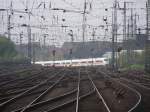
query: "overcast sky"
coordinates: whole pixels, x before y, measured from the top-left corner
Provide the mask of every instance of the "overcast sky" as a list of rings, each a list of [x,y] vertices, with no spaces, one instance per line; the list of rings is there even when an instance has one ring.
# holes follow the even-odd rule
[[[28,15],[23,13],[14,12],[11,18],[11,24],[13,27],[12,31],[11,29],[12,37],[11,37],[15,42],[19,42],[19,35],[22,31],[23,33],[23,41],[27,43],[27,33],[26,28],[23,28],[18,25],[25,24],[29,24],[35,27],[31,27],[32,31],[32,40],[35,36],[34,41],[43,43],[43,40],[44,34],[48,34],[46,38],[46,45],[50,45],[54,44],[61,45],[66,41],[71,41],[71,37],[67,34],[72,30],[73,30],[74,37],[74,41],[82,41],[82,13],[75,13],[75,11],[83,11],[84,5],[84,0],[6,0],[0,0],[0,8],[3,8],[10,9],[11,4],[10,6],[11,2],[12,1],[12,10],[17,11],[25,11],[25,9],[27,9],[33,14],[31,15],[30,16],[30,23],[29,20]],[[114,1],[112,0],[86,0],[87,2],[87,11],[90,13],[86,15],[87,17],[86,39],[86,41],[87,41],[91,40],[92,36],[93,28],[96,28],[96,34],[95,39],[100,40],[109,40],[111,37],[111,31],[112,9]],[[125,1],[130,2],[134,2],[127,4],[128,11],[127,9],[127,14],[129,17],[131,10],[128,9],[134,8],[134,12],[132,13],[135,13],[140,16],[137,17],[138,27],[145,28],[146,12],[145,8],[146,0],[118,0],[120,8],[123,8],[123,2]],[[0,34],[7,32],[7,13],[5,12],[0,12]],[[118,19],[119,33],[122,33],[122,29],[121,25],[123,25],[123,11],[119,10],[121,11],[118,11]],[[51,8],[59,8],[69,10],[72,12],[55,11],[52,11]],[[107,26],[103,20],[103,18],[107,18],[108,22],[108,26]],[[66,26],[65,25],[70,27],[67,28],[63,28],[59,26]],[[118,40],[122,40],[122,37],[120,36]],[[108,11],[104,11],[107,7]],[[108,27],[108,31],[106,31],[107,27]],[[99,27],[96,26],[101,26]]]

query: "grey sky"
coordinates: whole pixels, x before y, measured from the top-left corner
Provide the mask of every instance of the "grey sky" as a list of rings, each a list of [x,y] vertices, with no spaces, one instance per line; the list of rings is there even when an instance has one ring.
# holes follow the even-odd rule
[[[84,0],[0,0],[0,8],[9,8],[10,6],[10,2],[12,1],[14,10],[24,11],[26,7],[31,11],[32,9],[32,14],[30,20],[31,27],[32,26],[37,26],[35,27],[44,26],[41,28],[48,28],[46,29],[32,28],[32,39],[34,34],[36,36],[35,41],[39,41],[40,40],[42,44],[43,42],[43,35],[45,34],[49,34],[46,39],[47,43],[47,45],[52,45],[53,43],[61,45],[65,41],[69,41],[71,40],[69,35],[68,34],[71,29],[74,33],[74,37],[75,41],[81,41],[82,39],[82,14],[78,13],[68,12],[69,13],[64,13],[61,11],[53,11],[49,9],[54,8],[61,8],[69,10],[82,11],[83,11],[84,4]],[[107,17],[109,25],[111,25],[111,22],[112,8],[114,1],[112,0],[87,0],[88,4],[87,5],[87,10],[90,12],[87,16],[87,24],[92,26],[88,26],[86,30],[86,40],[88,41],[92,38],[91,33],[92,35],[92,29],[96,26],[100,26],[104,25],[104,27],[98,27],[96,31],[96,36],[95,38],[99,40],[108,40],[111,36],[111,26],[108,27],[109,30],[106,33],[105,30],[107,27],[103,19]],[[21,24],[25,24],[29,22],[27,14],[15,13],[12,16],[11,23],[14,27],[11,31],[12,34],[19,34],[19,33],[23,32],[24,36],[23,41],[27,43],[27,33],[26,28],[18,27],[20,23]],[[134,2],[134,4],[128,4],[128,8],[134,7],[134,13],[136,13],[139,15],[138,22],[138,26],[144,28],[145,22],[145,16],[146,12],[144,8],[145,8],[146,0],[126,0],[124,1]],[[0,26],[1,26],[0,30],[0,34],[2,34],[7,31],[7,13],[5,12],[0,12],[0,17],[1,21]],[[118,24],[121,26],[123,24],[122,19],[123,16],[122,11],[118,11]],[[12,35],[12,39],[15,41],[19,41],[19,36],[14,36]],[[53,27],[51,26],[61,26],[64,25],[70,26],[69,28]],[[121,8],[123,5],[124,0],[118,0]],[[119,32],[123,33],[122,32],[122,28],[120,27],[119,27]],[[108,8],[108,11],[105,11],[105,8]],[[92,8],[90,7],[90,3],[92,4]],[[128,15],[130,15],[130,11],[128,11]],[[53,41],[53,38],[55,38],[55,41]],[[65,19],[65,21],[61,20]],[[22,18],[19,17],[22,16]]]

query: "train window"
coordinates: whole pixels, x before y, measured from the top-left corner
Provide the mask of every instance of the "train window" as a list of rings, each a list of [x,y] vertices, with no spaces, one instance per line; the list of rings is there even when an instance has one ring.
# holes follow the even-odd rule
[[[84,61],[82,62],[80,63],[87,63]]]
[[[49,64],[43,64],[46,66],[50,66],[52,64],[47,63]]]
[[[108,59],[104,59],[104,61],[108,61]]]
[[[56,65],[61,63],[55,63]]]
[[[104,62],[102,60],[97,60],[96,62],[100,63]]]
[[[74,64],[78,64],[78,62],[71,62]]]

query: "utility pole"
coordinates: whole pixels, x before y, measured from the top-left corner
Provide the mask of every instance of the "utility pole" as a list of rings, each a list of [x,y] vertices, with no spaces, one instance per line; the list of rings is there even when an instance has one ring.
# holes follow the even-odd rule
[[[54,45],[54,50],[52,51],[53,59],[53,67],[55,67],[55,60],[56,52],[55,47]]]
[[[113,71],[115,68],[115,48],[114,35],[114,12],[112,12],[112,62],[111,63]]]
[[[129,33],[130,29],[130,20],[128,18],[127,31],[127,40],[126,44],[127,48],[127,63],[130,64],[130,55],[129,44],[130,32]]]
[[[71,37],[71,47],[69,51],[71,62],[71,67],[72,65],[72,61],[73,49],[74,45],[73,44],[74,41],[73,32],[71,29],[69,34]]]
[[[145,43],[145,70],[150,73],[150,1],[148,0],[147,5],[146,3],[146,7],[147,11],[146,9],[147,15],[147,21],[146,19],[147,23],[147,29],[146,27],[147,31],[146,29],[147,37]]]
[[[92,42],[93,44],[91,50],[92,63],[92,67],[93,66],[94,60],[94,48],[95,36],[95,29],[93,28],[92,38]]]
[[[53,67],[55,67],[55,61],[56,55],[55,42],[55,38],[52,39],[53,43],[53,48],[52,52],[53,60]]]
[[[148,33],[148,19],[149,21],[148,16],[148,1],[146,4],[146,35],[147,35],[145,43],[145,71],[149,71],[147,69],[148,64],[147,66],[147,60],[148,56],[147,58],[148,54],[147,51],[147,47]]]
[[[84,5],[83,18],[82,31],[83,29],[82,34],[83,41],[82,39],[83,43],[85,42],[85,38],[86,26],[86,11],[87,7],[86,4],[87,6],[86,0],[85,0]]]
[[[129,49],[130,53],[130,64],[133,64],[133,53],[134,47],[133,49],[132,43],[133,41],[131,40],[134,40],[134,24],[133,13],[133,9],[131,7],[131,35],[129,41],[130,42],[129,47],[130,51]]]
[[[10,13],[9,15],[8,13],[8,24],[7,28],[8,32],[8,38],[10,41],[11,37],[11,31],[10,33],[11,27],[10,23],[11,17]]]
[[[131,7],[131,36],[132,40],[134,36],[134,26],[133,13],[133,9]]]
[[[7,29],[8,31],[7,30],[8,34],[8,38],[10,41],[11,37],[11,15],[13,14],[13,10],[12,9],[13,5],[12,0],[10,6],[9,10],[7,10],[8,23],[7,21],[8,24],[7,25]]]
[[[139,15],[135,14],[134,27],[134,36],[136,39],[137,31],[137,16]]]
[[[129,52],[129,48],[132,46],[128,46],[131,44],[129,43],[132,38],[130,37],[135,37],[136,31],[134,28],[138,28],[136,26],[136,19],[134,22],[133,17],[133,9],[131,9],[131,16],[129,17],[131,17],[129,21],[128,19],[128,26],[127,23],[127,10],[130,8],[127,8],[127,4],[132,3],[134,2],[124,2],[124,7],[119,9],[122,10],[123,10],[123,46],[124,50],[126,50],[128,51],[124,53],[123,51],[124,56],[123,54],[124,57],[122,58],[122,62],[125,61],[123,62],[128,63],[129,62],[128,58],[130,57],[128,57],[130,53]],[[131,23],[130,25],[130,21],[131,19]]]
[[[22,37],[23,39],[22,35],[23,37],[23,32],[21,32],[20,35],[20,53],[22,50]]]
[[[112,16],[112,69],[115,70],[117,69],[117,56],[116,52],[117,44],[116,46],[117,42],[117,28],[118,30],[117,26],[118,28],[117,23],[117,4],[118,4],[117,0],[115,0],[114,7],[112,8],[114,8]]]
[[[127,14],[127,2],[124,2],[123,15],[124,13],[123,22],[123,48],[125,51],[126,47],[126,37],[127,39],[126,35],[126,31],[127,33],[126,28],[126,20],[127,16],[126,18]],[[125,61],[125,55],[126,57],[125,52],[123,52],[122,59],[121,58],[122,63],[121,61],[120,65],[123,66],[123,64]],[[119,57],[121,56],[120,54]]]
[[[35,34],[33,34],[33,42],[32,46],[33,52],[32,51],[33,55],[32,53],[33,57],[32,60],[34,65],[35,63],[36,58],[35,51],[35,45],[36,47],[35,38]]]
[[[117,12],[118,4],[117,0],[115,2],[115,7],[114,11],[115,9],[114,18],[115,32],[115,52],[116,60],[116,64],[115,69],[118,70],[118,54],[117,52],[118,46],[117,47],[118,42],[117,44],[118,38],[117,39],[118,34],[117,36],[118,31],[118,27],[117,20],[118,19],[117,16]]]
[[[32,50],[31,47],[31,29],[30,25],[27,26],[28,38],[28,57],[31,64],[32,57],[31,50]]]
[[[44,35],[44,40],[43,38],[44,43],[43,41],[44,45],[44,50],[46,47],[46,35]]]
[[[32,48],[31,41],[31,33],[30,20],[30,12],[28,10],[28,19],[29,19],[27,27],[28,39],[28,57],[31,64],[32,58],[32,50],[31,46]]]
[[[136,40],[137,34],[137,14],[135,12],[133,23],[133,36],[132,34],[133,38],[132,36],[133,40]],[[135,57],[136,59],[135,55],[135,51],[134,53],[135,47],[132,47],[131,45],[132,53],[131,51],[132,56],[132,60],[134,64],[135,62]]]
[[[126,40],[126,9],[127,11],[126,6],[126,2],[124,2],[124,9],[123,7],[124,13],[124,20],[123,20],[124,22],[123,25],[124,23],[123,27],[124,25],[123,30],[123,42],[127,41]],[[125,48],[125,44],[124,42],[124,46]]]

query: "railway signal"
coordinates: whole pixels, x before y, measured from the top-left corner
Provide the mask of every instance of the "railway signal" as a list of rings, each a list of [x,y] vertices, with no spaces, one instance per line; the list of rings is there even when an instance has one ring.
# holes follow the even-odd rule
[[[55,62],[56,50],[54,50],[52,51],[53,59],[53,65],[55,68]]]

